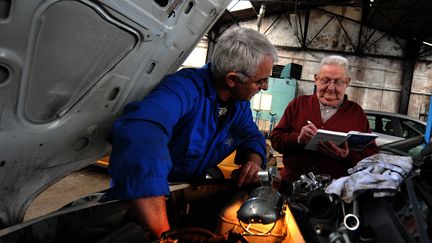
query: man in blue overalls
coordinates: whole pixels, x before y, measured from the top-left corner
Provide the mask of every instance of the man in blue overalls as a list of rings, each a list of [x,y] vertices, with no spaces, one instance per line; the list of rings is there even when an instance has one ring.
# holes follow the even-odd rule
[[[108,140],[112,143],[112,153],[110,159],[109,172],[112,177],[112,186],[105,196],[106,199],[129,199],[136,213],[135,217],[140,224],[159,238],[163,232],[170,230],[166,208],[165,196],[170,194],[168,182],[178,181],[185,182],[204,178],[208,169],[214,167],[236,149],[236,162],[241,163],[240,174],[237,182],[239,186],[259,181],[257,172],[266,166],[266,150],[265,139],[253,121],[250,106],[250,99],[262,89],[268,89],[268,79],[271,74],[273,65],[277,60],[277,52],[273,45],[260,33],[251,29],[240,28],[226,31],[219,39],[214,50],[211,62],[199,69],[187,68],[165,77],[146,98],[141,101],[131,103],[126,106],[123,114],[115,121]]]

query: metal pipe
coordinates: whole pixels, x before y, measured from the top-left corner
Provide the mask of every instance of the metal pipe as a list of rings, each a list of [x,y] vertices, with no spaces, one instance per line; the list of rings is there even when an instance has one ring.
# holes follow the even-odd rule
[[[352,213],[348,214],[347,213],[344,217],[343,223],[345,227],[349,230],[354,231],[358,229],[360,225],[359,213],[358,206],[358,201],[356,200],[354,200],[352,204],[353,204],[353,208]]]
[[[262,21],[264,17],[266,9],[266,4],[262,4],[258,15],[257,24],[257,30],[260,31]]]

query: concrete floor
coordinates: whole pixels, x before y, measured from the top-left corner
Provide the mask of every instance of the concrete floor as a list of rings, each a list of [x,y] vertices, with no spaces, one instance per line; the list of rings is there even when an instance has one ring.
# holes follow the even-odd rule
[[[71,174],[50,187],[39,195],[30,205],[24,217],[24,221],[35,218],[57,210],[71,202],[84,196],[107,189],[109,186],[110,176],[107,174],[106,169],[94,166],[90,166],[81,170]]]

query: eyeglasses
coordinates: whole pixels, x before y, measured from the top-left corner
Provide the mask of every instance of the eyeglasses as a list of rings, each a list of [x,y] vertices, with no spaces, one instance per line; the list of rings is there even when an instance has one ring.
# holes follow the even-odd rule
[[[265,78],[261,79],[257,81],[253,81],[253,83],[254,83],[259,87],[261,88],[265,86],[263,85],[268,85],[269,81],[269,80],[268,78]]]
[[[338,87],[340,87],[346,84],[346,81],[342,79],[335,79],[323,78],[319,78],[320,83],[323,85],[328,86],[333,82],[334,85]]]
[[[255,81],[250,81],[260,88],[263,89],[266,84],[267,86],[269,82],[269,78],[268,77]],[[250,80],[251,78],[252,77],[242,72],[237,72],[237,75],[241,77],[244,81],[245,76],[246,77]]]

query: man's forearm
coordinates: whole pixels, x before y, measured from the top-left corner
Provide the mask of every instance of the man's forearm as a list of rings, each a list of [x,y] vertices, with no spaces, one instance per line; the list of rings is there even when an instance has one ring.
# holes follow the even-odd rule
[[[240,170],[240,174],[237,180],[237,183],[239,187],[252,183],[256,183],[259,182],[258,171],[261,171],[262,159],[260,155],[256,153],[250,153],[246,156],[247,160],[245,163],[241,165]]]
[[[250,152],[247,156],[248,161],[245,162],[247,162],[251,161],[258,165],[260,168],[262,165],[262,159],[260,155],[258,153]]]
[[[132,202],[132,212],[135,218],[142,227],[150,230],[156,237],[160,238],[162,233],[170,229],[168,218],[167,216],[165,196],[157,196],[155,197],[150,197],[137,199]]]

